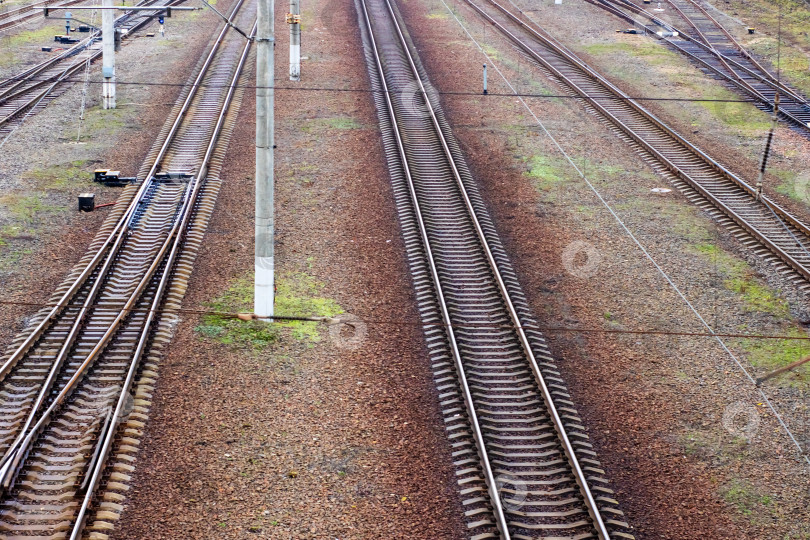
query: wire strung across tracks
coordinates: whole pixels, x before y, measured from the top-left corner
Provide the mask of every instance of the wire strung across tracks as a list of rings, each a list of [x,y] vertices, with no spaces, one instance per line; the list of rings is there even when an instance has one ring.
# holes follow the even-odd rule
[[[788,276],[804,291],[810,290],[810,228],[683,137],[589,66],[538,26],[494,0],[485,0],[482,4],[472,0],[464,1],[489,23],[494,26],[553,79],[582,101],[585,107],[596,114],[645,158],[660,173],[666,177],[692,201],[708,211],[728,227],[746,245],[768,261],[776,264],[780,270],[789,269]]]
[[[163,307],[178,308],[217,193],[224,149],[236,119],[231,105],[242,96],[236,88],[252,43],[223,25],[176,105],[139,177],[146,180],[128,187],[121,198],[129,203],[115,206],[118,216],[107,220],[91,250],[56,295],[55,307],[41,311],[0,361],[0,411],[7,420],[0,424],[0,534],[7,538],[82,538],[84,529],[106,534],[120,511],[139,436],[148,409],[146,403],[155,374],[151,363],[171,338],[173,321],[160,314]],[[231,11],[248,27],[255,18],[255,1],[237,0]]]

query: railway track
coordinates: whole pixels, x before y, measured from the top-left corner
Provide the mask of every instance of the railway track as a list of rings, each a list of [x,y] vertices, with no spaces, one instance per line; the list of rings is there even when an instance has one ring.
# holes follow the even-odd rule
[[[494,0],[486,0],[484,6],[472,0],[465,0],[478,14],[495,27],[550,76],[583,102],[588,108],[622,136],[660,172],[666,175],[694,202],[707,209],[711,208],[722,222],[730,226],[745,244],[770,261],[793,271],[784,272],[804,290],[810,290],[810,229],[802,222],[688,141],[586,64],[535,24],[525,20]]]
[[[411,270],[453,454],[469,532],[471,538],[632,538],[579,418],[528,307],[517,280],[463,158],[395,6],[388,0],[356,0],[367,60]]]
[[[32,19],[38,16],[42,17],[43,11],[38,8],[47,7],[52,8],[65,7],[77,4],[85,0],[68,0],[60,2],[54,2],[50,0],[46,0],[22,6],[11,8],[6,11],[0,12],[0,32],[15,28]]]
[[[163,128],[153,150],[138,175],[143,181],[129,187],[116,206],[118,215],[108,220],[87,255],[52,299],[55,306],[39,313],[0,362],[0,536],[7,539],[64,538],[72,540],[109,532],[118,517],[134,459],[160,352],[171,338],[174,316],[161,313],[162,308],[178,308],[220,184],[217,177],[236,116],[231,107],[244,91],[235,89],[248,56],[250,42],[224,24]],[[232,10],[237,24],[248,26],[255,20],[255,2],[238,0]]]
[[[95,30],[79,42],[61,53],[15,76],[0,82],[0,137],[8,134],[32,109],[39,110],[66,89],[64,83],[73,75],[83,70],[87,64],[99,58],[102,54],[101,43],[101,34],[99,30]],[[125,14],[116,19],[115,24],[126,35],[142,28],[152,21],[156,14],[145,11],[138,11]],[[137,6],[174,6],[180,4],[186,0],[144,0]]]
[[[805,136],[810,138],[810,105],[805,97],[781,81],[759,62],[704,8],[695,0],[667,0],[688,27],[686,31],[662,20],[630,0],[586,0],[593,4],[632,24],[640,24],[637,17],[642,17],[646,22],[642,24],[647,32],[658,37],[674,50],[682,54],[708,74],[721,81],[744,98],[749,99],[760,109],[771,113],[774,109],[775,95],[779,92],[779,117]],[[658,30],[677,32],[677,36],[657,35]]]

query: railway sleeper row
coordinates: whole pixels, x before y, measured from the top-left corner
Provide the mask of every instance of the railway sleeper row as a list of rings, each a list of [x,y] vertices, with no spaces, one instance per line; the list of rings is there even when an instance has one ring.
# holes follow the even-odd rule
[[[471,538],[533,538],[539,533],[564,538],[597,538],[597,534],[568,459],[561,446],[530,364],[517,340],[482,249],[452,176],[436,136],[423,127],[425,118],[422,100],[415,95],[416,113],[404,103],[410,96],[392,102],[406,145],[404,149],[414,181],[409,188],[369,33],[363,14],[367,8],[382,55],[389,91],[395,96],[414,87],[413,73],[409,75],[404,49],[385,37],[396,35],[383,1],[361,3],[356,1],[382,135],[413,282],[457,476]],[[428,96],[497,268],[527,336],[539,370],[550,394],[601,515],[614,538],[632,538],[583,426],[531,312],[464,160],[417,57],[413,59],[420,77],[428,89]],[[414,188],[417,197],[459,350],[488,459],[494,473],[498,500],[504,511],[507,531],[500,530],[480,452],[473,433],[469,411],[443,317],[436,286],[411,193]]]

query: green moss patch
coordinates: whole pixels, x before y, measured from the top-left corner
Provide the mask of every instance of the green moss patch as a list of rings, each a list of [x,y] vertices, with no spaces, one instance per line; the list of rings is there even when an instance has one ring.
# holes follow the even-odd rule
[[[750,482],[739,479],[734,479],[721,487],[720,492],[725,501],[736,507],[741,514],[748,516],[752,516],[756,513],[770,513],[774,504],[773,497],[762,493],[754,486]]]
[[[679,61],[679,55],[655,42],[645,39],[640,39],[637,43],[620,42],[591,44],[583,47],[584,51],[591,56],[616,55],[642,57],[652,65],[670,65],[674,62]]]
[[[568,173],[560,161],[541,155],[537,155],[523,160],[527,163],[528,170],[526,174],[534,180],[534,184],[539,191],[546,191],[564,183],[570,179]]]
[[[810,354],[810,347],[806,340],[794,339],[742,339],[736,344],[745,351],[747,357],[753,366],[760,368],[764,371],[771,371],[801,359]],[[780,375],[780,381],[792,385],[804,386],[810,379],[810,365],[805,364],[788,373]],[[800,338],[806,338],[807,334],[802,328],[792,327],[784,335]]]
[[[261,350],[287,335],[295,339],[310,344],[322,340],[321,331],[316,322],[298,321],[268,323],[257,321],[243,321],[219,315],[205,315],[200,325],[194,329],[204,339],[211,339],[220,343],[246,349]],[[304,273],[293,273],[280,276],[277,282],[277,293],[275,301],[275,313],[280,316],[334,316],[344,311],[334,300],[320,296],[325,284]],[[210,310],[230,313],[253,312],[253,276],[236,279],[223,294],[205,305]]]
[[[706,85],[701,93],[700,98],[707,100],[698,102],[702,107],[726,125],[736,129],[746,135],[754,135],[762,133],[768,130],[771,123],[767,114],[756,108],[752,103],[740,102],[740,96],[722,87],[715,85]]]
[[[32,180],[36,182],[37,186],[44,189],[60,189],[70,187],[76,187],[77,184],[84,185],[91,185],[93,172],[96,162],[91,160],[77,160],[71,162],[40,169],[35,169],[24,173],[23,177],[28,180]]]
[[[773,290],[762,282],[755,276],[746,262],[724,251],[714,244],[699,244],[693,248],[712,262],[726,278],[724,282],[725,288],[742,296],[746,310],[750,312],[763,312],[782,318],[789,317],[789,309],[787,303],[776,295]]]

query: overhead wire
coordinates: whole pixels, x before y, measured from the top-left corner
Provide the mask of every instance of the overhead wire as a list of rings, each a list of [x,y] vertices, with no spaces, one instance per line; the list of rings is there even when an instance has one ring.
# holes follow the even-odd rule
[[[689,331],[651,329],[628,329],[581,327],[551,326],[537,324],[521,325],[521,328],[556,333],[613,334],[683,337],[723,337],[745,339],[780,340],[810,341],[810,336],[739,333],[714,333]],[[451,327],[455,329],[472,328],[515,328],[514,324],[482,323],[465,323],[448,325],[444,323],[429,323],[401,319],[381,318],[366,318],[353,313],[365,324],[372,325],[427,327]],[[230,319],[251,320],[256,318],[251,313],[241,312],[184,308],[164,308],[158,309],[132,308],[129,313],[184,314],[202,316],[213,316]],[[305,315],[279,315],[273,314],[273,322],[323,322],[331,324],[343,322],[334,317]],[[55,307],[71,308],[82,307],[78,304],[64,304],[41,302],[0,300],[0,305],[46,308],[51,309]],[[89,304],[86,308],[102,311],[118,312],[113,308],[107,309],[98,304]]]
[[[475,97],[484,99],[488,97],[556,99],[583,99],[597,101],[624,101],[628,100],[647,101],[674,102],[725,103],[754,103],[749,99],[731,99],[680,97],[625,96],[604,96],[584,98],[567,94],[509,93],[490,92],[485,96],[479,91],[436,91],[439,96],[462,96]],[[414,93],[412,90],[391,90],[387,91],[368,88],[317,87],[295,86],[267,86],[248,84],[236,84],[232,88],[252,90],[269,88],[276,91],[325,92],[344,92],[348,93],[387,94],[393,95]],[[189,87],[189,83],[171,83],[165,82],[117,80],[116,85],[172,87],[183,88]],[[36,82],[49,82],[53,79],[41,79],[14,76],[0,81],[0,86],[21,81]],[[212,84],[200,83],[198,87],[215,88],[230,88],[231,85]],[[80,79],[67,77],[59,81],[66,83],[84,82]],[[104,84],[101,80],[92,81],[88,84]]]
[[[613,217],[621,228],[639,249],[643,255],[656,269],[680,298],[733,361],[746,379],[749,380],[775,417],[806,463],[810,467],[810,457],[798,441],[762,388],[758,385],[756,380],[737,357],[729,348],[718,333],[716,333],[667,273],[638,239],[603,196],[596,187],[585,175],[540,119],[522,98],[518,98],[519,100],[559,151],[588,186],[597,198]],[[472,35],[444,0],[440,0],[447,10],[487,60],[495,69],[510,89],[515,91],[514,87],[505,76],[490,56]]]

